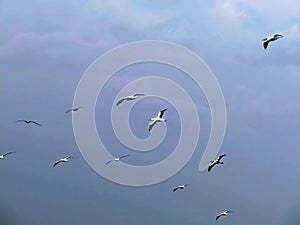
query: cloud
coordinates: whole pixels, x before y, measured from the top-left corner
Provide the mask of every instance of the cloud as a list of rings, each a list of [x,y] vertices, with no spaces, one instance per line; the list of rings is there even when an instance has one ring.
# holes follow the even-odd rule
[[[260,0],[233,0],[231,1],[238,2],[239,2],[252,9],[258,12],[265,13],[266,13],[273,18],[271,19],[278,20],[284,20],[288,19],[292,17],[299,17],[299,12],[298,10],[300,6],[299,1],[295,0],[285,0],[284,2],[281,0],[264,1]]]
[[[101,1],[92,1],[87,4],[85,8],[89,11],[95,11],[100,14],[105,15],[109,18],[115,22],[123,23],[130,26],[132,28],[142,29],[143,28],[149,28],[154,26],[165,22],[173,18],[173,14],[170,10],[166,9],[150,9],[144,8],[134,4],[133,1],[125,0],[113,0],[107,1],[103,0]]]
[[[241,9],[239,4],[238,1],[222,0],[216,0],[213,5],[212,12],[213,16],[218,24],[227,29],[231,30],[235,30],[241,27],[242,26],[244,21],[247,17],[247,13],[243,10]]]
[[[264,32],[270,32],[270,29],[282,29],[282,27],[293,26],[297,23],[300,16],[298,9],[299,9],[300,5],[299,1],[293,0],[288,0],[283,3],[281,0],[266,1],[256,0],[214,0],[211,7],[211,13],[214,19],[216,24],[224,30],[230,32],[243,30],[246,31],[250,29],[261,29],[266,31]],[[294,27],[293,33],[297,32]]]

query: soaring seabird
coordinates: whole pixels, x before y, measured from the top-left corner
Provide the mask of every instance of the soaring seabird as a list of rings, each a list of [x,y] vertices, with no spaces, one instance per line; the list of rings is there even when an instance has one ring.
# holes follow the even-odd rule
[[[138,96],[143,96],[146,94],[140,94],[136,93],[138,94],[134,94],[132,95],[126,96],[119,100],[116,105],[117,106],[122,103],[122,102],[126,100],[127,101],[131,100],[135,100]]]
[[[6,159],[5,158],[6,156],[10,154],[14,153],[16,152],[7,152],[7,153],[0,155],[0,160]]]
[[[162,117],[164,113],[167,109],[165,109],[161,110],[158,114],[157,117],[153,118],[152,118],[148,121],[151,121],[149,125],[148,131],[152,131],[151,130],[156,123],[159,122],[166,122],[166,119],[163,119]]]
[[[227,211],[219,213],[216,217],[216,219],[217,221],[220,217],[225,216],[229,216],[227,215],[233,211]]]
[[[124,155],[122,156],[121,156],[117,158],[115,158],[106,162],[105,165],[107,165],[112,162],[120,162],[120,160],[126,157],[129,157],[131,155]]]
[[[70,157],[63,158],[57,161],[53,164],[53,169],[55,167],[60,163],[64,162],[64,163],[69,161],[69,159],[72,159],[77,158],[79,157],[75,157],[69,156]]]
[[[31,123],[41,126],[43,125],[35,121],[31,120],[19,120],[15,122],[26,122],[24,123],[29,124]]]
[[[72,108],[66,111],[65,113],[68,113],[72,111],[76,111],[75,112],[79,110],[80,109],[85,108],[83,107],[79,107],[75,108]]]
[[[190,185],[191,184],[183,184],[185,185],[180,185],[174,188],[173,191],[174,192],[178,190],[182,190],[186,188],[186,187]]]
[[[263,39],[262,38],[263,44],[264,49],[267,49],[269,42],[277,40],[280,38],[283,38],[283,35],[279,34],[275,34],[271,36]]]
[[[208,171],[212,171],[211,170],[215,165],[220,164],[224,164],[224,162],[221,162],[221,159],[227,155],[225,154],[221,155],[216,159],[217,160],[211,161],[211,163],[208,168]]]

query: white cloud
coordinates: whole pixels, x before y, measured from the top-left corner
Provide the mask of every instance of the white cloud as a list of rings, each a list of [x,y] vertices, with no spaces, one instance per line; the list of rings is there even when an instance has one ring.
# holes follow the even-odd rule
[[[214,0],[212,7],[212,14],[215,19],[217,24],[221,27],[226,30],[232,31],[237,30],[243,26],[246,22],[251,24],[256,23],[262,22],[262,24],[270,23],[270,26],[274,26],[278,27],[283,25],[290,24],[300,18],[300,1],[296,0],[285,0],[284,2],[281,0],[274,0],[270,1],[262,0]],[[293,30],[289,31],[294,34],[297,33],[297,27],[293,27]]]
[[[227,29],[231,31],[240,28],[243,24],[244,21],[247,16],[246,12],[240,8],[240,6],[237,1],[227,0],[216,0],[214,2],[212,11],[213,15],[216,20],[217,24],[221,25],[222,27]]]
[[[270,1],[262,0],[233,0],[231,1],[243,3],[246,6],[258,12],[265,13],[266,13],[272,17],[272,19],[277,20],[283,20],[288,19],[292,17],[299,17],[299,13],[300,1],[298,0],[283,0],[285,1],[279,0],[274,0]]]
[[[160,24],[169,20],[173,18],[173,15],[170,10],[162,9],[150,10],[146,8],[138,7],[132,1],[128,0],[104,0],[100,1],[98,0],[89,2],[86,6],[86,10],[91,11],[95,11],[101,14],[108,16],[111,20],[115,20],[115,22],[124,23],[134,28],[146,28],[154,26]]]

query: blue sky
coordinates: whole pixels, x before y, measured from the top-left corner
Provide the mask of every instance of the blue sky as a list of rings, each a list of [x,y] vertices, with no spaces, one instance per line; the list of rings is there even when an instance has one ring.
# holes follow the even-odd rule
[[[1,153],[13,150],[18,153],[0,162],[0,204],[2,224],[46,225],[55,223],[59,220],[61,224],[152,224],[213,224],[215,214],[227,208],[236,212],[219,223],[227,224],[299,225],[300,192],[299,185],[300,113],[299,99],[300,43],[299,0],[280,1],[230,0],[194,1],[188,4],[184,1],[138,1],[122,0],[100,1],[6,1],[0,2],[1,45],[0,58],[1,80]],[[147,187],[135,188],[122,186],[108,181],[94,172],[82,158],[52,170],[52,162],[66,155],[80,155],[72,131],[71,115],[65,115],[64,111],[71,107],[76,87],[85,70],[98,57],[107,51],[121,44],[145,39],[166,40],[182,45],[198,54],[209,66],[216,76],[224,93],[228,116],[228,125],[221,152],[226,153],[225,164],[216,169],[213,174],[197,172],[197,167],[208,139],[210,126],[210,115],[205,97],[183,73],[172,68],[150,64],[131,66],[115,75],[99,97],[96,117],[99,133],[104,132],[102,127],[112,128],[107,118],[110,114],[109,104],[113,102],[112,94],[116,94],[127,83],[145,73],[163,74],[167,77],[174,73],[173,79],[188,90],[197,107],[201,120],[201,132],[197,150],[186,166],[175,176],[163,183]],[[163,153],[154,151],[146,155],[138,154],[127,162],[134,164],[139,163],[154,162],[167,156],[172,151],[168,147],[174,145],[173,139],[177,137],[180,129],[176,111],[170,105],[169,119],[175,122],[170,125],[173,129],[161,147]],[[126,148],[113,137],[112,129],[107,129],[104,140],[114,154],[126,153],[131,150]],[[271,44],[267,50],[263,49],[261,39],[274,33],[282,33],[284,38]],[[34,119],[42,123],[43,127],[26,126],[14,122],[22,118]],[[190,189],[174,194],[169,191],[180,183],[193,183]],[[141,122],[132,127],[140,138],[148,135]],[[154,111],[145,110],[145,115],[138,115],[140,102],[132,113],[142,121]],[[167,102],[156,100],[159,105],[154,112]]]

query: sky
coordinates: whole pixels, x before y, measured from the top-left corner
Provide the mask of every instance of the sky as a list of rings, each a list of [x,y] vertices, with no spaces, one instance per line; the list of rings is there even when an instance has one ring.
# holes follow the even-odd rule
[[[188,1],[176,0],[171,1],[145,0],[102,0],[28,1],[2,0],[0,4],[0,45],[1,95],[0,154],[10,151],[17,151],[0,162],[0,224],[14,225],[87,224],[129,224],[133,225],[190,224],[204,225],[216,224],[215,215],[221,211],[230,210],[235,212],[218,223],[225,224],[299,225],[300,185],[299,179],[300,119],[299,91],[300,77],[300,3],[296,0],[279,1],[237,0]],[[104,53],[120,45],[140,40],[163,40],[181,45],[193,51],[206,62],[215,75],[223,91],[227,110],[227,129],[220,153],[225,153],[224,164],[217,167],[210,173],[197,171],[198,165],[208,140],[211,124],[209,106],[204,95],[184,73],[172,67],[149,62],[130,66],[119,71],[109,81],[100,94],[97,102],[95,118],[99,134],[113,155],[132,154],[125,162],[135,165],[144,165],[159,161],[171,154],[180,133],[180,122],[175,108],[163,99],[150,97],[137,103],[130,114],[139,122],[130,121],[133,132],[140,138],[147,138],[150,134],[143,128],[148,125],[145,121],[164,106],[168,108],[166,115],[170,129],[163,143],[156,149],[146,154],[135,152],[120,143],[114,133],[109,119],[114,97],[126,84],[147,74],[153,74],[172,79],[188,91],[197,108],[201,122],[201,131],[197,148],[191,160],[176,175],[161,183],[144,187],[133,187],[116,184],[102,177],[91,168],[82,157],[53,169],[51,164],[58,159],[68,155],[81,156],[72,129],[72,116],[64,112],[72,106],[75,90],[83,74],[91,63]],[[261,38],[280,32],[285,37],[270,44],[267,50],[263,49]],[[44,125],[40,127],[14,123],[20,119],[34,119]],[[193,183],[184,191],[172,193],[173,187],[184,183]]]

